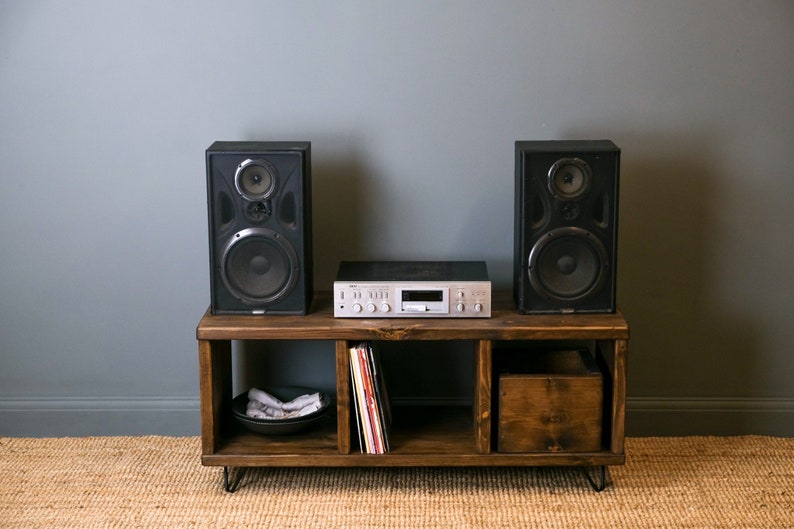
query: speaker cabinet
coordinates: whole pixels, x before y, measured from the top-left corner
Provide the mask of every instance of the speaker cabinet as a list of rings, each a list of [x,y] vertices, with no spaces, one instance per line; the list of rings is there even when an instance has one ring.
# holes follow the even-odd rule
[[[619,163],[620,149],[610,140],[583,140],[579,141],[518,141],[515,145],[514,297],[519,313],[610,313],[615,311]]]
[[[313,293],[310,149],[310,142],[215,142],[206,150],[211,291],[211,313],[219,314],[307,314]]]

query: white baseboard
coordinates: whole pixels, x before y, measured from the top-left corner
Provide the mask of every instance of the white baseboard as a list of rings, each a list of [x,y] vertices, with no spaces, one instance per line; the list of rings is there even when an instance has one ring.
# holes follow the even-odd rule
[[[0,399],[0,436],[32,437],[147,435],[191,436],[200,434],[199,398],[144,397],[140,398],[10,398]],[[627,399],[626,436],[736,435],[765,435],[794,437],[794,399],[670,398],[635,397]],[[433,404],[465,404],[465,401],[450,399]]]

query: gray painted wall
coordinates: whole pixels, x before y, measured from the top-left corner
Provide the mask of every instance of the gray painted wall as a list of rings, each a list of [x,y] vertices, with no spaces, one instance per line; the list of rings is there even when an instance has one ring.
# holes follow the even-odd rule
[[[312,140],[317,287],[330,288],[339,259],[485,259],[496,288],[511,286],[513,182],[513,141],[522,139],[610,138],[623,148],[618,287],[619,304],[631,324],[628,434],[747,433],[794,435],[793,287],[794,105],[794,4],[788,1],[475,1],[123,2],[34,0],[29,2],[0,1],[0,270],[0,435],[195,434],[199,432],[195,327],[209,301],[204,150],[214,140]],[[332,388],[332,345],[320,342],[301,348],[287,343],[264,359],[255,344],[239,344],[237,366],[256,364],[263,379],[282,367],[286,377]],[[258,378],[240,369],[238,386]],[[466,387],[451,380],[448,396]]]

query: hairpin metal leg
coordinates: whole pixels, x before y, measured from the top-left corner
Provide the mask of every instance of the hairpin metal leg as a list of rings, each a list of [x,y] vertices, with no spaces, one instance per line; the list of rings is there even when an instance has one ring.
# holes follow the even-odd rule
[[[581,467],[588,481],[592,487],[596,492],[602,492],[606,487],[606,465],[601,465],[598,469],[598,480],[594,479],[591,475],[589,467]]]
[[[225,491],[229,493],[233,493],[236,491],[239,484],[246,471],[246,467],[238,467],[234,480],[230,480],[230,467],[224,466],[224,487]]]

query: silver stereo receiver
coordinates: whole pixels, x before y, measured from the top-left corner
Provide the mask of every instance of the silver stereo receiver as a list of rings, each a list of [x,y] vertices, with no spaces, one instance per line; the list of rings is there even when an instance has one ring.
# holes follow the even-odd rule
[[[340,265],[334,287],[334,317],[367,318],[429,317],[462,318],[486,318],[491,316],[491,287],[485,262],[479,261],[342,261]]]

